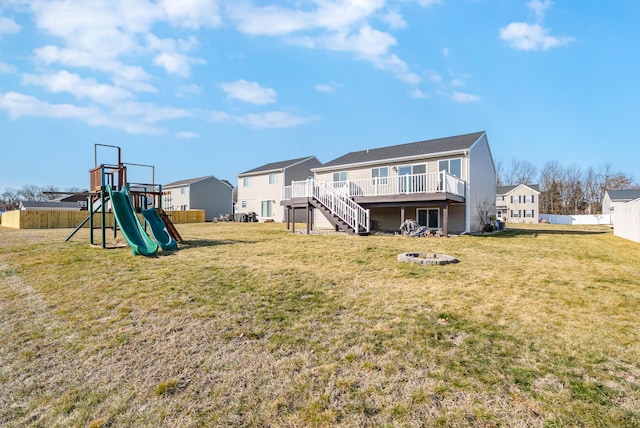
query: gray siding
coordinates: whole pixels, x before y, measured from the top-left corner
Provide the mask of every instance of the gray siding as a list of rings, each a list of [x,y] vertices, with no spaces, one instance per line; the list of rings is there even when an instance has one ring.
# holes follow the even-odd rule
[[[321,166],[321,163],[314,157],[295,165],[285,168],[284,186],[290,186],[292,181],[301,181],[313,176],[311,169]]]
[[[190,201],[191,209],[201,209],[205,210],[206,221],[210,221],[221,214],[225,215],[232,214],[232,189],[227,185],[214,177],[210,177],[201,181],[191,184]]]
[[[469,173],[467,185],[467,197],[466,201],[467,205],[469,232],[475,232],[481,229],[480,219],[478,213],[478,207],[482,204],[487,203],[495,209],[496,195],[496,172],[487,138],[485,133],[472,147],[469,152]]]

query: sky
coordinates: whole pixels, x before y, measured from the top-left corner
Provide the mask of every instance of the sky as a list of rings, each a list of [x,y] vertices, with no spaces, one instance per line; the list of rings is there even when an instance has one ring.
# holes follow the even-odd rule
[[[540,169],[547,161],[596,169],[606,163],[640,181],[638,157],[640,74],[640,2],[632,0],[606,2],[543,0],[53,0],[0,0],[0,190],[28,185],[88,188],[90,168],[117,161],[115,145],[121,148],[123,162],[142,165],[129,167],[129,181],[158,184],[211,175],[237,183],[237,174],[271,162],[310,156],[326,162],[350,152],[486,130],[494,160],[507,164],[513,159],[529,161]]]

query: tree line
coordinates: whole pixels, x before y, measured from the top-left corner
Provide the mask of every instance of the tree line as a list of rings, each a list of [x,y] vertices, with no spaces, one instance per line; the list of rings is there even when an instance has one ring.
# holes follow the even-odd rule
[[[597,214],[602,213],[602,202],[606,190],[630,189],[640,187],[632,176],[616,169],[609,163],[605,163],[597,168],[591,167],[584,169],[576,165],[565,166],[557,161],[547,161],[539,171],[531,162],[513,159],[507,164],[501,161],[496,162],[497,185],[538,184],[540,188],[539,209],[541,213],[567,215],[590,214]]]
[[[82,191],[82,189],[76,188],[71,188],[61,191],[56,186],[45,186],[41,187],[34,185],[26,185],[19,189],[6,188],[0,195],[0,208],[4,211],[9,211],[19,209],[21,201],[49,201],[55,199],[60,195],[54,193],[68,192],[71,193]]]

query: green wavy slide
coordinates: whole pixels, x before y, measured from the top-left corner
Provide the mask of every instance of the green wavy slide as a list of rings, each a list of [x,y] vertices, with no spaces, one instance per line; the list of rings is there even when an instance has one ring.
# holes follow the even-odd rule
[[[106,186],[109,194],[114,215],[124,237],[131,248],[134,255],[140,254],[147,256],[154,256],[159,248],[159,244],[151,239],[144,229],[136,213],[129,191],[126,187],[120,191],[113,191],[110,186]]]
[[[163,250],[168,251],[177,249],[177,243],[169,233],[166,225],[162,218],[158,214],[157,209],[154,207],[142,210],[142,215],[149,226],[151,230],[153,237]]]

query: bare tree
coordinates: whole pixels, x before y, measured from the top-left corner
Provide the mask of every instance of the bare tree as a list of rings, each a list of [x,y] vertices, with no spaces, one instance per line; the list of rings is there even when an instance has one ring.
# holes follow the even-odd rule
[[[478,202],[476,209],[479,217],[483,232],[493,231],[493,224],[495,217],[495,201],[486,201]]]
[[[495,162],[496,174],[496,178],[497,180],[496,185],[498,186],[502,186],[506,185],[505,168],[504,164],[502,160],[498,160]]]
[[[541,188],[540,203],[540,212],[552,214],[560,214],[562,205],[561,194],[561,190],[564,172],[562,167],[558,161],[548,161],[542,168],[539,179]]]
[[[531,162],[524,160],[519,160],[512,158],[507,169],[501,162],[500,164],[499,185],[534,184],[537,174],[537,169]]]

